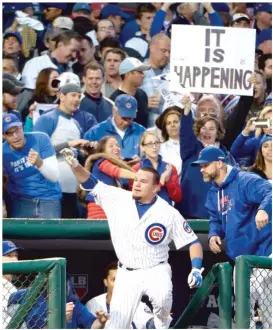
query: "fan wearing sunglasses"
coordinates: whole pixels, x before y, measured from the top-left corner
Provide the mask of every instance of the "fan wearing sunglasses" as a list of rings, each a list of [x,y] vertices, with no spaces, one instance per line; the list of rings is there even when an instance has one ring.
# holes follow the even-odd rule
[[[223,151],[226,157],[226,163],[230,165],[235,165],[236,163],[234,159],[231,155],[221,143],[220,141],[224,138],[225,132],[221,122],[216,118],[216,114],[212,112],[204,114],[194,122],[193,119],[191,109],[191,102],[189,97],[185,95],[182,100],[182,102],[184,109],[181,114],[180,125],[180,153],[183,164],[181,183],[181,186],[184,196],[181,202],[176,204],[176,208],[187,218],[196,219],[200,218],[204,219],[208,218],[208,214],[205,205],[207,193],[210,188],[211,184],[210,182],[204,182],[201,173],[195,167],[191,166],[191,163],[198,159],[201,150],[207,146],[215,146]]]

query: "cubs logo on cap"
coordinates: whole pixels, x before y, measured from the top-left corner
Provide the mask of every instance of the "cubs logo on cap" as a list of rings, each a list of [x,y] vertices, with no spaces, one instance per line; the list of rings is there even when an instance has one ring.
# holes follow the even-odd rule
[[[192,230],[187,221],[184,221],[183,226],[184,231],[188,233],[191,233],[192,231]]]
[[[129,109],[132,107],[131,103],[126,103],[125,107]]]
[[[145,238],[148,243],[152,245],[157,245],[161,243],[164,239],[166,235],[167,231],[165,226],[159,223],[154,223],[150,225],[149,225],[145,231]]]

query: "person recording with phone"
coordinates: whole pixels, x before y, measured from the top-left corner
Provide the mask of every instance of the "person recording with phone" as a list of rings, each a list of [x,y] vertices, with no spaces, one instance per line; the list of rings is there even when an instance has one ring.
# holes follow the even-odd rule
[[[261,141],[265,134],[272,135],[272,106],[266,106],[261,112],[258,118],[256,117],[249,119],[244,129],[240,135],[236,139],[233,143],[230,150],[233,156],[241,167],[244,166],[246,167],[251,166],[254,164],[260,145]]]

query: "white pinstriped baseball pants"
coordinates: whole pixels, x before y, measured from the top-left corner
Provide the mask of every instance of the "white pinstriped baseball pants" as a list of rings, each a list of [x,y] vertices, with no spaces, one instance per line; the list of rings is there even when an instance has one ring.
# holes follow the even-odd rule
[[[170,265],[168,263],[164,264],[160,264],[152,268],[129,271],[122,268],[118,268],[111,302],[110,313],[110,319],[104,327],[110,329],[129,329],[137,307],[143,294],[148,295],[153,307],[154,321],[156,329],[160,329],[169,328],[172,319],[170,315],[172,304],[172,283],[171,278],[172,274]]]

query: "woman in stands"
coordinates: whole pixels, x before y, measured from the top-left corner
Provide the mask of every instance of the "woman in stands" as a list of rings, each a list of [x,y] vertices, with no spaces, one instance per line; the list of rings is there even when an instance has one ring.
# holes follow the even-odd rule
[[[161,130],[162,137],[164,141],[160,146],[160,154],[165,162],[170,163],[175,166],[179,177],[180,182],[182,167],[182,161],[180,155],[180,143],[179,139],[180,119],[182,109],[176,106],[173,106],[166,109],[157,119],[155,123],[157,127]]]
[[[32,131],[32,122],[33,112],[36,108],[36,103],[49,104],[56,103],[57,99],[57,93],[59,89],[58,86],[58,81],[56,80],[59,76],[58,70],[51,68],[44,68],[39,74],[37,78],[36,85],[31,98],[24,109],[22,111],[22,118],[24,122],[26,120],[25,131]],[[57,103],[56,106],[57,108]]]
[[[254,165],[249,168],[249,170],[257,174],[263,178],[272,182],[272,135],[266,134],[264,134],[260,142],[260,146],[257,155]]]
[[[180,133],[180,153],[183,163],[181,185],[184,195],[183,201],[175,206],[185,218],[198,219],[208,219],[208,214],[205,206],[207,194],[212,182],[204,182],[200,170],[195,167],[191,166],[192,162],[196,161],[202,149],[208,146],[215,146],[221,149],[226,156],[227,163],[230,165],[236,165],[235,161],[231,155],[221,143],[221,141],[224,137],[225,132],[221,123],[214,114],[207,115],[199,118],[194,123],[191,110],[191,102],[189,96],[184,96],[182,102],[184,106],[184,111],[181,112]]]
[[[143,156],[137,164],[132,167],[136,172],[139,168],[146,167],[152,167],[157,170],[160,176],[160,190],[158,195],[172,205],[172,202],[177,202],[181,201],[182,197],[182,191],[179,182],[177,171],[175,166],[162,160],[162,158],[159,154],[160,148],[161,143],[159,137],[154,133],[149,131],[145,131],[141,137],[140,144],[140,149]]]
[[[124,182],[122,179],[129,179],[134,180],[136,175],[134,170],[123,161],[121,160],[120,153],[120,147],[115,137],[109,136],[104,136],[98,143],[96,147],[96,153],[89,156],[86,160],[85,164],[85,168],[95,175],[98,179],[106,184],[121,187],[123,186]],[[80,189],[79,190],[78,195],[81,200],[85,200],[88,204],[87,205],[87,219],[107,219],[106,215],[101,207],[95,203],[94,197],[90,194],[86,194],[86,192]]]
[[[268,124],[263,125],[269,127],[256,127],[255,122],[257,118],[252,118],[247,122],[246,126],[240,135],[236,139],[233,143],[230,150],[232,154],[240,166],[249,166],[253,164],[256,158],[260,145],[262,139],[265,134],[272,134],[272,128],[270,122],[272,118],[272,106],[266,106],[261,112],[258,119],[261,120],[268,121]]]

